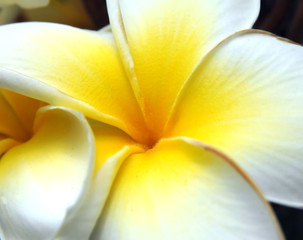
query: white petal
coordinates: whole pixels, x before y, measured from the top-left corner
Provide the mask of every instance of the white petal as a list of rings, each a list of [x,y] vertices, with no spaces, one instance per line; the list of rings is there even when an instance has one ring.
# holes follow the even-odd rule
[[[80,111],[86,116],[119,127],[136,139],[140,139],[145,128],[145,123],[122,65],[111,33],[103,31],[96,34],[69,26],[57,24],[37,23],[28,23],[12,24],[0,27],[0,86],[33,98],[55,105],[64,106]]]
[[[194,68],[203,56],[226,37],[236,31],[251,27],[258,14],[260,2],[256,0],[230,0],[226,1],[216,0],[107,0],[108,10],[112,29],[116,42],[132,84],[135,94],[143,112],[148,127],[153,134],[155,138],[159,138],[171,107],[182,86]]]
[[[60,227],[69,219],[82,203],[85,194],[88,190],[93,170],[95,157],[95,148],[93,135],[88,124],[82,114],[68,109],[56,107],[44,107],[40,111],[35,124],[35,133],[33,137],[25,143],[12,148],[1,157],[0,166],[0,231],[3,235],[1,237],[7,240],[35,240],[52,239]]]
[[[180,239],[201,240],[244,240],[272,240],[283,239],[279,229],[268,205],[248,178],[226,157],[210,147],[192,139],[180,138],[163,140],[151,150],[146,152],[132,155],[125,160],[118,173],[104,208],[91,238],[93,240],[153,240]]]
[[[71,216],[71,218],[66,220],[66,221],[57,234],[55,238],[57,240],[84,239],[88,239],[92,231],[103,208],[109,194],[112,185],[114,181],[118,171],[121,165],[126,158],[133,153],[142,151],[142,149],[138,147],[134,146],[126,146],[116,154],[106,160],[106,161],[97,173],[90,187],[89,193],[86,196],[81,207],[75,212]]]
[[[166,136],[189,136],[211,144],[230,156],[249,173],[268,199],[280,203],[298,207],[303,206],[303,146],[303,47],[258,31],[245,31],[234,35],[224,41],[203,60],[188,82],[178,100],[167,129]]]

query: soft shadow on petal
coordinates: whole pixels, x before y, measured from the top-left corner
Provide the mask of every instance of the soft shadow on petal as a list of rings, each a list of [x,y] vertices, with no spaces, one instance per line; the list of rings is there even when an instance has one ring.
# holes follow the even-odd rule
[[[6,137],[15,139],[20,140],[24,140],[28,138],[29,132],[21,122],[14,108],[4,92],[6,91],[0,88],[0,134],[6,136]],[[25,97],[23,100],[26,101]]]
[[[244,1],[240,0],[221,1],[215,0],[182,0],[178,1],[172,0],[108,0],[107,4],[112,30],[119,50],[132,83],[133,88],[144,112],[148,127],[153,131],[155,138],[159,137],[164,123],[167,119],[167,115],[181,87],[199,61],[206,53],[227,36],[239,30],[250,28],[257,17],[259,10],[259,1],[251,0]]]
[[[95,148],[93,135],[88,124],[82,114],[65,108],[53,107],[45,107],[40,109],[34,127],[35,134],[30,140],[11,149],[2,156],[0,162],[0,208],[1,212],[0,217],[2,237],[8,240],[14,239],[33,240],[51,239],[68,218],[79,208],[88,189],[92,176],[95,158]]]
[[[222,42],[204,59],[189,80],[178,100],[167,129],[166,136],[177,136],[182,135],[192,137],[211,144],[230,156],[250,174],[269,200],[288,205],[300,207],[303,203],[303,193],[302,189],[303,179],[303,163],[302,159],[303,151],[303,67],[303,47],[263,32],[251,30],[240,32]]]
[[[95,137],[96,149],[96,153],[97,153],[95,166],[94,173],[97,173],[101,167],[109,157],[111,157],[121,150],[126,146],[137,145],[137,143],[129,136],[124,132],[119,129],[109,125],[99,122],[90,120],[90,125],[93,131]]]
[[[18,145],[19,144],[21,143],[13,139],[9,138],[4,138],[2,139],[1,137],[0,142],[0,159],[2,155],[2,154],[6,152],[8,150],[14,146]]]
[[[140,154],[134,154],[125,160],[117,176],[91,239],[95,240],[104,239],[108,240],[141,239],[151,240],[158,239],[211,239],[253,240],[258,239],[283,239],[278,226],[270,208],[259,192],[245,175],[226,157],[209,146],[195,140],[186,138],[163,140],[151,150]]]
[[[32,128],[37,110],[46,104],[44,103],[31,98],[26,97],[4,89],[0,89],[0,94],[9,106],[11,111],[13,112],[15,116],[18,120],[20,125],[24,128],[24,130],[28,135],[32,133],[33,129]]]

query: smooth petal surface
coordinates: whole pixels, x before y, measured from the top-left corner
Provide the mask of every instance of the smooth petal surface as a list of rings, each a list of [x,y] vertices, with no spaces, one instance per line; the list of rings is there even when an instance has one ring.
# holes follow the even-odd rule
[[[231,165],[231,161],[213,149],[195,140],[179,139],[163,140],[153,149],[144,153],[132,155],[125,160],[117,176],[104,209],[91,239],[96,240],[104,239],[108,240],[143,239],[149,240],[160,239],[192,239],[225,239],[239,240],[262,239],[266,240],[277,239],[282,239],[271,211],[267,204],[236,166]]]
[[[94,173],[97,173],[103,165],[107,159],[111,157],[121,150],[126,146],[136,145],[137,143],[132,139],[125,133],[119,129],[109,125],[99,122],[94,121],[90,121],[90,125],[93,131],[95,137],[96,149],[96,159]]]
[[[84,202],[78,210],[66,224],[61,228],[56,237],[56,240],[84,239],[88,239],[102,210],[111,188],[112,184],[119,169],[124,160],[132,154],[144,151],[142,147],[136,145],[125,133],[118,129],[100,122],[90,121],[90,125],[93,130],[95,138],[97,158],[96,158],[94,178],[91,183],[89,192],[86,196]],[[74,230],[78,228],[78,232]]]
[[[172,0],[107,0],[108,10],[113,33],[130,78],[138,100],[145,113],[145,117],[149,128],[157,139],[161,134],[161,130],[173,103],[182,85],[202,57],[219,42],[236,31],[251,27],[258,14],[259,8],[259,1],[253,0],[232,0],[228,1],[212,0],[182,0],[178,1]]]
[[[12,147],[17,145],[21,143],[13,139],[9,138],[0,138],[0,159],[3,153],[4,153]]]
[[[179,98],[165,136],[189,136],[210,144],[221,150],[232,158],[250,174],[269,200],[293,206],[303,206],[303,193],[302,189],[303,179],[303,163],[302,159],[303,151],[302,145],[303,141],[303,51],[303,47],[262,32],[252,31],[245,31],[234,35],[215,48],[201,63],[188,82]]]
[[[112,36],[110,32],[101,32],[97,34],[67,26],[48,23],[24,23],[0,27],[0,87],[7,88],[31,97],[56,105],[66,106],[80,111],[88,116],[104,122],[109,123],[122,129],[127,132],[135,138],[139,139],[145,127],[142,115],[120,61]],[[22,41],[19,40],[22,35]]]
[[[95,148],[93,135],[83,115],[77,112],[63,108],[53,107],[46,107],[41,109],[35,123],[35,135],[27,142],[11,149],[1,157],[0,166],[0,230],[4,235],[0,236],[6,240],[36,240],[52,239],[56,232],[81,204],[86,193],[93,171],[95,156]]]
[[[96,174],[90,186],[89,191],[84,200],[80,208],[72,215],[71,219],[66,221],[64,225],[57,234],[55,239],[58,240],[83,239],[88,239],[91,234],[93,229],[104,206],[117,173],[121,165],[125,159],[129,156],[134,153],[142,152],[142,148],[135,146],[126,146],[115,154],[108,158]],[[106,149],[103,149],[105,153],[106,155]]]

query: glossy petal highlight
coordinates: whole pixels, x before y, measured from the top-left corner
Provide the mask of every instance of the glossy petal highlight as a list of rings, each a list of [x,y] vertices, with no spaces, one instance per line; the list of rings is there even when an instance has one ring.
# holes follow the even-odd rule
[[[167,126],[166,136],[189,136],[211,144],[230,156],[251,175],[268,199],[280,203],[297,207],[302,206],[303,194],[301,187],[303,183],[303,163],[302,159],[303,151],[303,111],[303,47],[259,31],[243,31],[225,40],[208,55],[201,63],[186,85],[175,107],[171,120]]]

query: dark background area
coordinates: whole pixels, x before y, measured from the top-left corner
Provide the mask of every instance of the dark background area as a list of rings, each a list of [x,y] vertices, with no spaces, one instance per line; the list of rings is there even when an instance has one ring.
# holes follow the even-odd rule
[[[254,26],[254,28],[265,30],[280,36],[285,37],[302,44],[303,42],[303,0],[261,0],[261,9],[259,17]],[[303,210],[287,207],[271,203],[287,240],[303,240]],[[105,0],[87,0],[89,1],[84,1],[86,9],[94,22],[95,28],[98,29],[108,24],[108,19],[106,9]]]
[[[262,29],[276,34],[280,36],[288,38],[296,42],[303,43],[303,0],[261,0],[261,9],[259,17],[254,26],[254,28]]]
[[[254,28],[265,30],[276,34],[280,36],[288,38],[296,42],[303,43],[303,0],[261,0],[261,9],[259,17],[255,23]],[[83,2],[85,7],[91,18],[94,24],[94,29],[99,29],[109,23],[107,15],[106,6],[105,0],[84,0]]]
[[[254,28],[262,29],[276,34],[280,36],[288,38],[296,42],[303,43],[303,0],[261,0],[261,9],[259,17],[257,21],[254,26]],[[287,207],[271,203],[287,240],[303,240],[303,210]]]
[[[291,208],[271,203],[273,204],[271,204],[275,212],[281,227],[284,233],[286,240],[302,240],[303,238],[303,210],[299,209]]]

